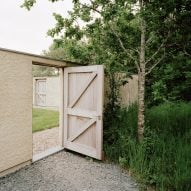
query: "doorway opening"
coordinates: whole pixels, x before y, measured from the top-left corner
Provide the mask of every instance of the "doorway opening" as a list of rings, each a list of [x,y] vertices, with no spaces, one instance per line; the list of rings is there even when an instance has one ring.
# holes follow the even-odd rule
[[[43,66],[37,65],[33,65],[32,69],[33,77],[33,112],[32,110],[33,116],[33,122],[32,126],[33,132],[33,161],[39,160],[49,155],[59,151],[62,149],[60,141],[60,135],[59,112],[61,103],[61,82],[58,68]]]

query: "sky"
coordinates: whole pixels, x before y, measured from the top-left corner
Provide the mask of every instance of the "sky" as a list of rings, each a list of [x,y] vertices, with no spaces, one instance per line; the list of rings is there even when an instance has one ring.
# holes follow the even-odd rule
[[[66,17],[68,16],[67,11],[72,9],[72,0],[68,0],[52,3],[47,0],[38,0],[36,5],[29,11],[25,9],[20,7],[24,0],[1,0],[0,3],[0,48],[3,48],[20,51],[36,54],[42,54],[42,51],[48,49],[52,42],[52,38],[46,34],[49,29],[54,27],[55,21],[52,15],[54,12],[59,13]]]

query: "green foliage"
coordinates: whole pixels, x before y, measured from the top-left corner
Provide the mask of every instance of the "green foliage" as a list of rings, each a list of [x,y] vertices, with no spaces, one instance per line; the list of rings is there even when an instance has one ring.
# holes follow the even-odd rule
[[[53,67],[49,67],[37,65],[33,65],[32,68],[32,73],[34,77],[38,77],[53,76],[58,76],[58,69],[57,69]]]
[[[55,13],[54,16],[56,23],[55,27],[49,30],[48,35],[52,36],[58,46],[54,44],[46,54],[59,58],[67,59],[84,63],[97,64],[104,64],[108,70],[114,68],[123,72],[132,73],[136,73],[135,62],[139,63],[140,45],[140,18],[142,17],[146,22],[146,54],[147,65],[146,73],[161,57],[163,59],[160,64],[155,67],[152,73],[148,76],[146,85],[147,89],[146,95],[147,103],[151,106],[162,103],[167,100],[170,101],[183,100],[190,101],[191,97],[189,92],[191,91],[190,79],[191,37],[190,33],[191,29],[190,21],[191,15],[191,5],[189,0],[166,0],[144,1],[144,10],[140,12],[137,0],[118,0],[114,1],[110,0],[93,0],[89,1],[73,0],[73,10],[69,12],[69,17],[65,18],[60,14]],[[24,0],[23,7],[30,9],[37,1],[35,0]],[[119,39],[121,40],[127,52],[121,47]],[[160,50],[159,49],[162,42],[165,42]],[[49,0],[52,2],[59,0]],[[59,55],[56,50],[60,53]]]
[[[32,131],[35,132],[40,131],[51,128],[56,127],[58,127],[59,123],[59,112],[57,111],[43,109],[39,109],[35,108],[32,113],[33,117],[32,126]]]
[[[110,127],[107,127],[107,123],[105,123],[104,142],[104,148],[107,156],[111,159],[120,163],[122,166],[127,167],[132,171],[137,178],[145,184],[149,184],[157,188],[157,190],[166,190],[189,191],[191,188],[191,125],[191,103],[179,103],[175,104],[171,103],[166,103],[146,110],[146,123],[145,136],[143,142],[138,143],[136,138],[137,120],[137,106],[133,105],[128,109],[118,109],[118,116]]]
[[[180,100],[190,101],[191,99],[190,93],[191,89],[191,60],[188,56],[187,58],[183,53],[178,53],[175,57],[175,55],[165,60],[166,64],[167,65],[162,65],[154,69],[152,74],[150,74],[148,79],[147,82],[147,93],[146,91],[147,97],[147,103],[150,105],[154,105],[162,103],[167,100],[170,101],[182,101]]]
[[[115,5],[112,1],[105,0],[101,1],[97,0],[84,2],[77,0],[79,1],[73,1],[74,6],[72,11],[69,12],[69,17],[65,19],[62,15],[55,13],[54,17],[56,21],[56,26],[48,31],[48,35],[54,38],[55,42],[53,46],[49,52],[48,50],[48,55],[54,55],[55,50],[57,49],[63,53],[63,59],[70,59],[74,61],[79,61],[83,63],[98,64],[104,64],[109,71],[112,66],[118,70],[129,73],[130,72],[136,72],[133,59],[129,57],[122,49],[116,36],[111,29],[112,28],[119,34],[127,49],[131,51],[136,47],[139,41],[139,34],[138,20],[132,12],[131,6],[125,1],[116,1]],[[29,0],[25,0],[23,6],[27,8],[31,8],[36,2]],[[137,52],[133,53],[135,58],[137,57]],[[130,4],[136,2],[129,1]],[[83,23],[82,26],[78,23]],[[58,35],[62,37],[58,38]],[[125,34],[128,32],[128,35]],[[57,44],[55,47],[55,43]]]
[[[21,7],[24,7],[28,10],[30,10],[32,6],[36,3],[36,0],[24,0],[23,5],[22,3]]]
[[[155,133],[164,133],[168,134],[169,133],[174,136],[181,136],[185,134],[189,133],[191,126],[191,117],[190,119],[191,112],[190,114],[191,108],[191,104],[189,103],[185,103],[179,102],[181,103],[168,103],[160,105],[160,107],[155,106],[147,112],[148,119],[148,125],[152,125],[153,129],[150,130],[155,131],[157,132]]]
[[[181,1],[177,0],[161,1],[158,0],[150,2],[150,7],[151,12],[147,15],[147,22],[152,22],[156,24],[152,26],[158,29],[158,32],[162,38],[165,38],[167,34],[164,32],[168,30],[170,35],[165,45],[166,49],[165,49],[167,57],[163,60],[163,64],[158,65],[148,77],[147,80],[147,90],[146,94],[147,102],[150,106],[162,103],[166,101],[175,101],[180,100],[191,101],[191,97],[189,92],[191,91],[190,75],[191,67],[191,37],[190,33],[191,29],[191,24],[187,24],[191,22],[191,5],[189,0]],[[151,13],[152,12],[162,12],[161,16],[156,19]],[[165,25],[164,26],[160,20],[164,20]],[[159,29],[162,24],[163,26]],[[164,27],[166,28],[164,31]]]
[[[55,39],[53,44],[49,47],[49,50],[45,51],[44,50],[44,55],[52,58],[64,60],[68,60],[76,62],[79,62],[84,64],[88,63],[92,63],[93,60],[92,58],[91,60],[91,50],[87,43],[77,41],[74,39]]]

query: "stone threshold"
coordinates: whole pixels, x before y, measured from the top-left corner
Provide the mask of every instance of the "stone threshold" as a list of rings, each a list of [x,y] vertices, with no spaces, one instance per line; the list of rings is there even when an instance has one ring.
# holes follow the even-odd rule
[[[59,152],[65,149],[61,146],[57,146],[49,149],[47,149],[47,150],[33,156],[32,163],[33,161],[33,163],[45,158],[49,156]]]

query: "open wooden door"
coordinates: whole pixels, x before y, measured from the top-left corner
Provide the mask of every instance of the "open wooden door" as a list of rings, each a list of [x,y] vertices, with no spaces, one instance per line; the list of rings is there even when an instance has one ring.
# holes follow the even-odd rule
[[[95,65],[91,66],[71,67],[64,69],[64,148],[95,158],[101,160],[102,158],[103,131],[103,116],[104,78],[104,70],[102,65]]]

